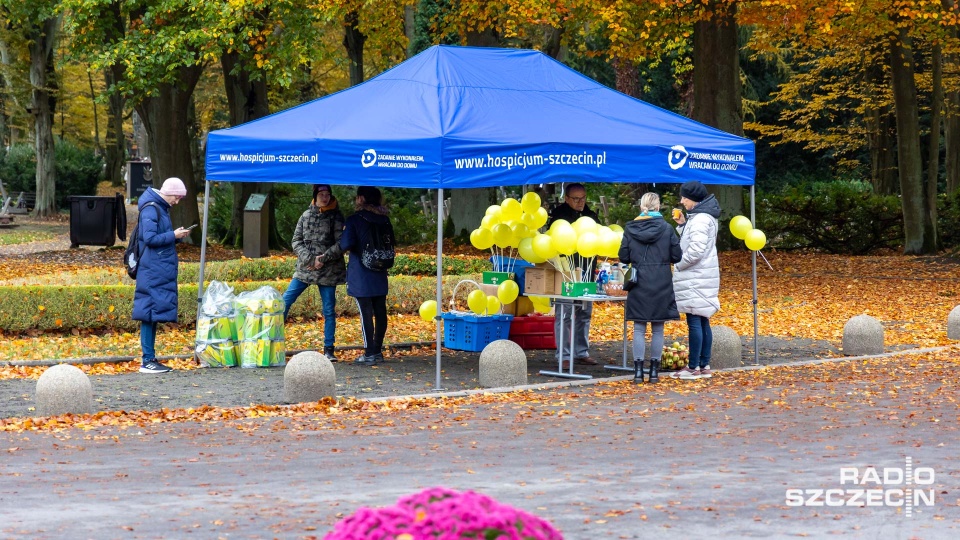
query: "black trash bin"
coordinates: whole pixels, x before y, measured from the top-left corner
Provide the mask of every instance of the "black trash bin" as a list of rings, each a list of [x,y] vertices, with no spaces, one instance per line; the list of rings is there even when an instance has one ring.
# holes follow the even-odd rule
[[[71,248],[75,248],[81,245],[110,246],[115,245],[118,219],[117,197],[87,196],[68,196],[68,201],[70,205],[70,232]]]

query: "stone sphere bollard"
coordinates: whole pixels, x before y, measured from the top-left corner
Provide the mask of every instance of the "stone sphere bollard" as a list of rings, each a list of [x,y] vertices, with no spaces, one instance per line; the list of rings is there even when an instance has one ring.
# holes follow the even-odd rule
[[[742,366],[742,346],[741,339],[737,332],[728,326],[719,325],[710,327],[713,337],[710,364],[711,369],[723,369]]]
[[[947,320],[947,338],[953,340],[960,340],[960,305],[957,305],[949,314]]]
[[[315,402],[327,397],[334,397],[336,376],[334,367],[328,358],[319,352],[311,351],[305,351],[297,354],[292,357],[284,369],[284,400],[288,403]]]
[[[59,364],[46,369],[38,380],[36,386],[36,400],[38,413],[42,416],[50,416],[71,413],[90,413],[94,412],[92,385],[88,377],[78,367],[67,364]]]
[[[842,343],[843,355],[848,356],[872,355],[884,353],[884,330],[880,322],[872,316],[866,315],[858,315],[848,320],[843,329]]]
[[[527,384],[527,359],[524,350],[515,342],[508,340],[496,340],[485,346],[480,355],[479,362],[479,382],[481,387],[488,388],[507,387]]]

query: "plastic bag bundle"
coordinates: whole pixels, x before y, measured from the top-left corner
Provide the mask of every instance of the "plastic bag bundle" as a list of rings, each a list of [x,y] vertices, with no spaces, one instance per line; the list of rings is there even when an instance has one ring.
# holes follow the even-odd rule
[[[239,356],[240,366],[245,368],[279,366],[285,366],[285,341],[283,311],[285,306],[283,299],[279,292],[267,285],[254,291],[244,292],[235,297],[235,325],[239,347]]]
[[[201,303],[197,324],[197,332],[195,354],[200,361],[211,367],[231,367],[237,365],[237,350],[236,346],[237,334],[235,323],[235,297],[232,287],[218,281],[212,281],[205,291]]]

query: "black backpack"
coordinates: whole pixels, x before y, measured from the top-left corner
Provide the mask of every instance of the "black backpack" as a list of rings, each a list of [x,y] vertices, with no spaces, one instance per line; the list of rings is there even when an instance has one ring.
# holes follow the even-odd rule
[[[138,215],[137,223],[134,227],[129,236],[129,241],[123,256],[123,263],[129,277],[136,280],[138,269],[139,261],[142,255],[142,251],[140,248],[140,234],[139,229],[141,211]],[[144,209],[148,206],[156,206],[156,203],[150,202],[144,205]]]
[[[360,261],[363,266],[372,271],[384,272],[393,267],[395,259],[395,240],[393,228],[391,223],[377,223],[363,218],[369,225],[370,232],[367,243],[362,247]]]

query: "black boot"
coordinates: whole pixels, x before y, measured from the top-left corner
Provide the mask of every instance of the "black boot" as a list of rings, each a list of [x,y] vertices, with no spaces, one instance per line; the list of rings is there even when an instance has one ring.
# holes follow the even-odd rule
[[[323,350],[323,354],[332,362],[336,362],[337,358],[335,356],[335,348],[332,346],[327,347],[326,345]]]
[[[659,381],[659,377],[658,373],[660,368],[661,363],[661,359],[651,359],[651,365],[649,373],[649,383],[656,383]]]
[[[641,385],[644,381],[644,368],[645,360],[634,360],[635,373],[634,382]]]

